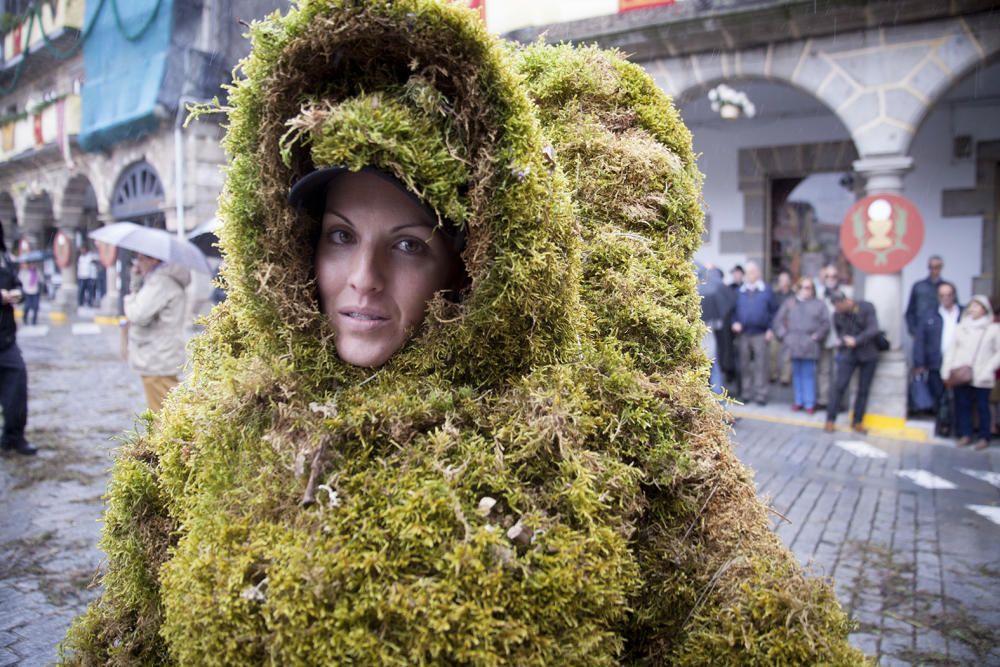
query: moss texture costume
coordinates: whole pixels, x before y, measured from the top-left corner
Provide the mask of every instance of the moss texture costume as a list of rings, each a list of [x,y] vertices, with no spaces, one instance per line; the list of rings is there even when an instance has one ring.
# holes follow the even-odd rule
[[[193,347],[193,373],[143,435],[133,435],[114,466],[102,545],[108,554],[102,595],[74,625],[63,649],[72,663],[609,665],[618,664],[857,664],[864,659],[845,642],[850,625],[827,584],[807,577],[770,531],[748,474],[731,453],[721,412],[709,394],[691,256],[701,236],[700,183],[688,133],[669,101],[640,69],[613,53],[569,46],[516,48],[492,39],[469,11],[427,0],[312,0],[252,27],[253,51],[232,91],[227,147],[233,157],[222,202],[229,299],[214,311],[207,332]],[[285,203],[291,182],[317,164],[374,165],[393,173],[468,234],[463,257],[471,282],[460,304],[436,297],[416,337],[377,371],[349,367],[336,358],[330,326],[319,311],[311,265],[317,225]]]

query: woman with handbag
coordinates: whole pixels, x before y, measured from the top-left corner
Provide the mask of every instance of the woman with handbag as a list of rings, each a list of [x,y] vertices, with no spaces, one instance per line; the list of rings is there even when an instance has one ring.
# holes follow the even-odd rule
[[[810,414],[815,413],[816,399],[816,367],[822,344],[830,330],[830,319],[825,303],[816,298],[815,285],[810,278],[801,278],[798,284],[795,297],[784,301],[775,318],[773,327],[792,363],[792,380],[794,392],[793,412],[804,409]]]
[[[1000,364],[1000,325],[993,322],[991,302],[985,295],[975,295],[969,303],[944,356],[940,373],[947,385],[954,390],[956,432],[958,436],[958,446],[962,447],[971,444],[973,432],[972,411],[975,404],[979,417],[978,438],[975,449],[986,449],[990,440],[989,397],[990,391],[994,385],[994,372]]]

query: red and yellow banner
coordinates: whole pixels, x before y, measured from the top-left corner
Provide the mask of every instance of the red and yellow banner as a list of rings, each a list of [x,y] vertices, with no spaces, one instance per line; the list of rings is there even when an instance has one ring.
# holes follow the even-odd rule
[[[673,5],[676,0],[618,0],[618,12],[620,13],[633,10],[662,6]]]

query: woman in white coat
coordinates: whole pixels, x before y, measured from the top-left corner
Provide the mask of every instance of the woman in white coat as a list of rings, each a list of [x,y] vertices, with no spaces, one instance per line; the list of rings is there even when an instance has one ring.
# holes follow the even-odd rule
[[[975,295],[967,306],[950,344],[945,352],[941,369],[941,376],[954,391],[956,430],[959,447],[971,444],[973,434],[972,411],[975,404],[979,417],[978,439],[974,448],[983,450],[990,444],[989,395],[995,381],[994,373],[1000,365],[1000,324],[993,323],[991,303],[985,295]],[[967,382],[962,379],[963,367],[971,368],[971,376]]]

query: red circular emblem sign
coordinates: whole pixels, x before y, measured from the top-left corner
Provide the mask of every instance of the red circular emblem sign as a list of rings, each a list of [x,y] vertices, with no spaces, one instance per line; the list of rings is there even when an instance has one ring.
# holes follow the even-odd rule
[[[115,263],[117,256],[117,246],[98,241],[96,243],[100,262],[106,268],[111,268]]]
[[[874,194],[861,199],[846,214],[840,229],[840,239],[842,251],[850,263],[865,273],[878,274],[898,272],[916,256],[924,241],[924,226],[922,217],[913,203],[902,196],[891,194]]]
[[[61,269],[65,269],[70,265],[72,258],[72,241],[64,232],[60,230],[55,235],[53,239],[53,255],[56,265]]]

